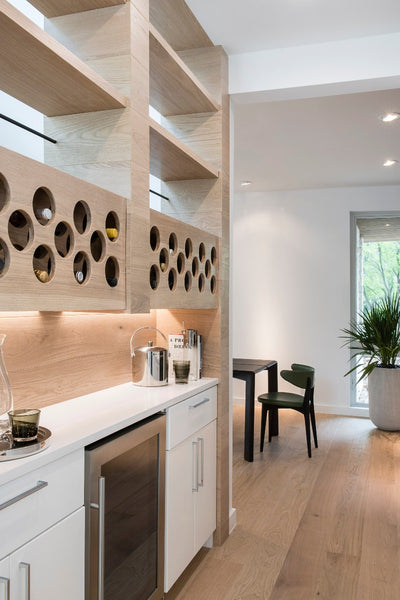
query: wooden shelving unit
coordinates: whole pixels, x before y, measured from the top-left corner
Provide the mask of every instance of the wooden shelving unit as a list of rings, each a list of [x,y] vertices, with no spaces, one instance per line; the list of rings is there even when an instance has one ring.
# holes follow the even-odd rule
[[[219,173],[218,170],[204,160],[164,128],[152,119],[150,119],[150,170],[151,174],[164,181],[170,181],[218,178]]]
[[[0,78],[2,90],[48,116],[52,116],[124,108],[127,104],[127,98],[69,51],[22,14],[5,0],[0,0]]]
[[[29,0],[32,5],[34,6],[48,18],[56,17],[81,12],[113,6],[125,3],[127,0]]]
[[[150,24],[150,104],[164,116],[218,111],[220,106],[188,68],[183,61],[154,27]]]

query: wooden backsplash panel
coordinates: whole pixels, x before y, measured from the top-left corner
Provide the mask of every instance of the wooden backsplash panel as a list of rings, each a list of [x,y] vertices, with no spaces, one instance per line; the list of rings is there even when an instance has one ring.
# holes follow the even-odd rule
[[[0,332],[7,335],[4,345],[4,358],[10,378],[16,408],[31,407],[39,408],[126,382],[131,380],[130,339],[135,329],[144,325],[155,326],[156,316],[154,312],[146,315],[74,313],[57,312],[51,313],[7,313],[0,316]]]

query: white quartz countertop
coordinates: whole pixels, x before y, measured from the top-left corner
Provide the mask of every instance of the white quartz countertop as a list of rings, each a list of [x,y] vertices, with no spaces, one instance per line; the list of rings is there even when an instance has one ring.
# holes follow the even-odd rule
[[[40,425],[51,430],[50,446],[38,453],[29,457],[0,462],[0,485],[85,446],[150,416],[209,388],[217,384],[219,380],[212,378],[204,378],[187,384],[170,384],[158,387],[139,387],[130,382],[49,406],[42,409],[40,420]]]

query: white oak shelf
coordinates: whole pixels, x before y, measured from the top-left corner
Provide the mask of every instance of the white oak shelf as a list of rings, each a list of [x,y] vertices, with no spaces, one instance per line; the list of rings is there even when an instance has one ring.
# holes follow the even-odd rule
[[[219,171],[199,156],[154,120],[150,118],[150,170],[151,174],[164,181],[219,178]]]
[[[127,106],[127,99],[94,71],[5,0],[0,0],[0,86],[2,90],[48,116],[54,116],[121,108]]]
[[[168,43],[154,27],[150,24],[150,104],[164,116],[209,112],[215,112],[219,110],[220,106],[209,93]]]
[[[186,50],[192,48],[214,47],[214,45],[189,8],[184,0],[150,0],[150,21],[161,34],[176,51]]]
[[[104,8],[117,5],[124,4],[127,0],[29,0],[31,4],[37,8],[42,14],[48,18],[56,17],[95,9]]]

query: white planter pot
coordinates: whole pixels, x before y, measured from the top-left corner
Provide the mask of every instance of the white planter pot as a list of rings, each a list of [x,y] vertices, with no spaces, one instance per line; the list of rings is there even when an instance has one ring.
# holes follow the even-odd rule
[[[371,421],[380,429],[390,431],[400,431],[400,368],[393,369],[383,368],[375,368],[368,377],[369,413]]]

